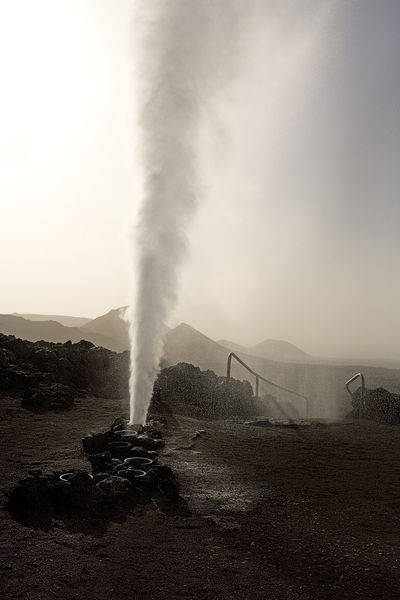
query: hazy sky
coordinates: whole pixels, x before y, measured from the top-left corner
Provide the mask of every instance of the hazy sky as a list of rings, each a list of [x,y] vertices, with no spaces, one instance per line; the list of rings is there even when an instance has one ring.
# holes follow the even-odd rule
[[[223,337],[250,345],[265,338],[287,339],[310,353],[341,356],[400,357],[400,283],[397,270],[399,250],[400,71],[397,64],[400,53],[400,4],[397,0],[311,1],[279,1],[261,2],[262,16],[247,27],[236,79],[205,118],[200,151],[202,179],[199,185],[199,210],[189,234],[191,253],[182,276],[181,300],[173,322],[186,321],[215,339]],[[1,211],[0,312],[31,312],[95,316],[127,303],[129,290],[126,229],[140,202],[140,184],[134,162],[135,133],[133,72],[135,44],[131,0],[0,0],[0,195]]]

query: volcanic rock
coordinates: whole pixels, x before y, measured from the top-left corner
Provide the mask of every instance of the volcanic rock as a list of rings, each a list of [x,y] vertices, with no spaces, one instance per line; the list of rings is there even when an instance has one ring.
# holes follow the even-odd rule
[[[145,425],[143,428],[143,432],[154,439],[157,440],[162,438],[162,432],[158,429],[152,425]]]
[[[131,483],[126,479],[116,475],[113,475],[105,479],[104,479],[97,484],[98,489],[101,491],[104,501],[108,503],[116,503],[119,499],[128,494],[131,489]]]
[[[84,471],[74,471],[68,481],[58,481],[55,485],[55,496],[61,505],[73,506],[82,509],[89,508],[99,503],[102,499],[93,477],[88,473]]]
[[[368,419],[391,424],[400,424],[400,395],[394,394],[383,388],[371,389],[365,388],[364,400],[362,403],[362,390],[360,386],[354,393],[352,397],[352,402],[353,410],[349,413],[348,417],[353,418],[359,418],[361,405],[362,418]]]
[[[163,480],[159,482],[158,487],[159,491],[164,495],[170,500],[177,500],[179,496],[180,491],[180,487],[178,483],[173,479],[166,479],[168,480]]]
[[[152,465],[155,459],[150,459],[147,457],[140,457],[136,456],[134,457],[130,457],[125,459],[123,465],[126,467],[132,467],[142,469],[146,466]]]
[[[128,433],[124,433],[124,430],[115,430],[114,435],[115,433],[115,439],[121,441],[127,442],[132,445],[130,446],[134,446],[138,445],[138,437],[136,433],[132,431],[132,432]]]
[[[157,451],[150,451],[145,449],[145,448],[138,446],[134,447],[131,447],[130,451],[129,453],[131,457],[139,456],[140,457],[144,457],[152,459],[155,459],[158,455]]]
[[[144,435],[139,435],[136,440],[137,446],[140,446],[147,450],[158,450],[164,447],[165,444],[164,444],[163,440],[159,439],[153,439],[150,435],[142,434]]]
[[[94,475],[93,474],[93,478],[96,483],[96,484],[110,477],[110,473],[106,472],[101,472]]]
[[[75,397],[89,395],[108,398],[122,398],[128,394],[129,367],[129,351],[118,354],[104,348],[96,347],[90,342],[83,340],[75,344],[70,342],[62,343],[54,343],[42,341],[32,342],[6,335],[0,333],[0,394],[22,395],[27,387],[37,387],[42,384],[50,385],[55,384],[68,385],[73,391]]]
[[[36,410],[53,410],[62,409],[66,410],[72,408],[74,404],[74,399],[75,393],[69,386],[62,384],[55,383],[51,384],[41,384],[35,388],[28,388],[25,390],[22,402],[22,408],[26,408]]]
[[[167,480],[174,477],[172,469],[168,466],[159,464],[152,467],[152,472],[156,475],[159,480]]]
[[[108,443],[112,440],[112,432],[108,431],[103,433],[99,432],[99,433],[92,434],[82,439],[82,444],[84,452],[88,454],[96,454],[104,452]]]
[[[155,478],[157,481],[159,491],[169,499],[172,500],[176,500],[179,496],[180,490],[180,486],[171,468],[165,465],[155,465],[149,470],[149,475]]]
[[[123,416],[116,418],[111,425],[110,429],[113,431],[119,430],[124,428],[126,424],[126,418],[125,420]]]
[[[111,473],[114,469],[114,465],[111,456],[110,452],[102,452],[104,453],[92,454],[88,458],[92,466],[92,474],[94,475],[98,473],[107,472]]]
[[[7,501],[5,505],[8,510],[27,513],[37,513],[42,511],[46,511],[47,506],[51,503],[52,497],[54,480],[51,476],[43,475],[39,469],[35,471],[30,471],[28,476],[18,482],[16,485],[6,492]]]
[[[150,411],[160,413],[169,414],[176,413],[202,417],[221,417],[252,414],[253,409],[253,394],[251,384],[247,381],[239,381],[232,378],[228,381],[225,377],[217,376],[212,370],[202,371],[198,367],[185,363],[180,363],[175,366],[164,368],[157,377],[154,388]]]
[[[130,467],[123,469],[118,472],[118,476],[122,478],[127,479],[133,485],[141,484],[140,483],[140,479],[144,477],[145,475],[145,471],[136,468]]]

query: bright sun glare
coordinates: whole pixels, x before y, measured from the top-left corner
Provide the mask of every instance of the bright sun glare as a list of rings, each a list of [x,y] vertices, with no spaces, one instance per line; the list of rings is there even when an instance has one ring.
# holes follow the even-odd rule
[[[68,144],[68,134],[81,113],[86,91],[89,84],[88,51],[81,27],[82,11],[78,11],[76,2],[47,0],[25,0],[11,1],[3,0],[0,4],[0,66],[2,89],[0,100],[0,127],[2,134],[0,145],[2,178],[12,175],[22,164],[24,169],[34,169],[41,163],[51,164],[51,155],[58,146]]]

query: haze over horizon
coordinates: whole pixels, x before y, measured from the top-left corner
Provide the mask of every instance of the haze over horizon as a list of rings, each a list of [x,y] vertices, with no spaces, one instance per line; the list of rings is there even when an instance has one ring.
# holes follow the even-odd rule
[[[282,0],[264,9],[264,18],[253,25],[244,54],[244,74],[239,76],[224,104],[217,105],[202,136],[203,197],[195,223],[189,233],[191,254],[183,272],[180,302],[171,324],[184,321],[215,340],[223,338],[248,346],[267,338],[286,340],[316,356],[398,358],[400,282],[396,279],[400,240],[398,234],[399,213],[400,75],[398,68],[400,5],[393,0],[348,3],[309,1],[300,4]],[[0,313],[65,314],[93,318],[128,302],[128,257],[125,234],[141,188],[132,162],[135,130],[132,114],[132,0],[37,1],[3,2],[0,7],[0,60],[3,92],[0,101],[0,196],[2,219],[0,279],[2,286]]]

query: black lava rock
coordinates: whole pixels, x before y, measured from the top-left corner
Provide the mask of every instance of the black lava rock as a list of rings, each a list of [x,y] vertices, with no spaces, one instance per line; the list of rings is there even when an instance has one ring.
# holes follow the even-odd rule
[[[248,381],[239,381],[232,378],[228,381],[225,377],[218,376],[211,370],[203,371],[199,368],[187,363],[180,363],[174,366],[165,368],[160,372],[154,385],[153,395],[150,407],[150,413],[172,414],[176,413],[202,417],[222,417],[234,415],[248,415],[254,412],[252,387]]]
[[[159,450],[163,448],[165,444],[164,444],[163,440],[159,439],[153,439],[150,435],[145,434],[137,436],[136,441],[136,445],[150,451],[155,451]]]
[[[28,388],[25,390],[22,402],[22,408],[26,408],[36,410],[55,410],[59,409],[66,410],[71,409],[74,405],[74,401],[75,391],[68,386],[63,384],[54,383],[50,384],[40,384],[34,388]]]
[[[102,499],[95,481],[91,475],[84,471],[76,471],[71,473],[71,477],[66,481],[59,480],[55,485],[54,496],[59,507],[75,507],[81,509],[88,509],[99,503]]]
[[[362,418],[368,419],[391,424],[400,424],[400,395],[394,394],[383,388],[371,389],[365,388],[364,400],[362,397],[362,390],[360,386],[355,392],[352,400],[353,410],[349,413],[348,417],[357,419],[360,415],[360,406],[361,410]]]
[[[119,354],[105,348],[97,347],[90,342],[83,340],[75,344],[69,343],[53,343],[44,341],[32,342],[6,335],[0,333],[0,392],[15,396],[23,395],[27,387],[35,388],[25,396],[24,403],[26,408],[39,408],[43,410],[52,410],[60,407],[60,400],[45,398],[37,390],[43,386],[64,385],[72,389],[72,397],[89,395],[108,398],[121,398],[128,395],[129,367],[129,352],[124,352]],[[72,408],[73,404],[65,399],[65,394],[61,394],[63,404],[62,408]]]
[[[100,491],[102,495],[102,499],[107,503],[114,504],[121,498],[127,495],[131,489],[131,485],[129,481],[125,478],[115,475],[114,475],[100,481],[97,485],[97,487]]]
[[[114,466],[110,452],[102,452],[104,453],[92,454],[88,458],[92,466],[92,474],[94,475],[98,473],[106,472],[110,473],[114,470]]]
[[[112,432],[108,431],[107,432],[101,433],[90,434],[90,435],[82,439],[82,444],[84,452],[88,454],[97,454],[105,451],[108,443],[112,440]]]
[[[13,512],[24,513],[39,513],[47,510],[48,505],[52,502],[53,494],[54,478],[50,476],[45,475],[39,470],[36,471],[30,471],[28,476],[21,480],[16,485],[6,492],[7,500],[4,507]]]
[[[96,483],[96,484],[110,477],[110,473],[106,472],[99,472],[101,473],[96,473],[93,477],[93,478]]]

